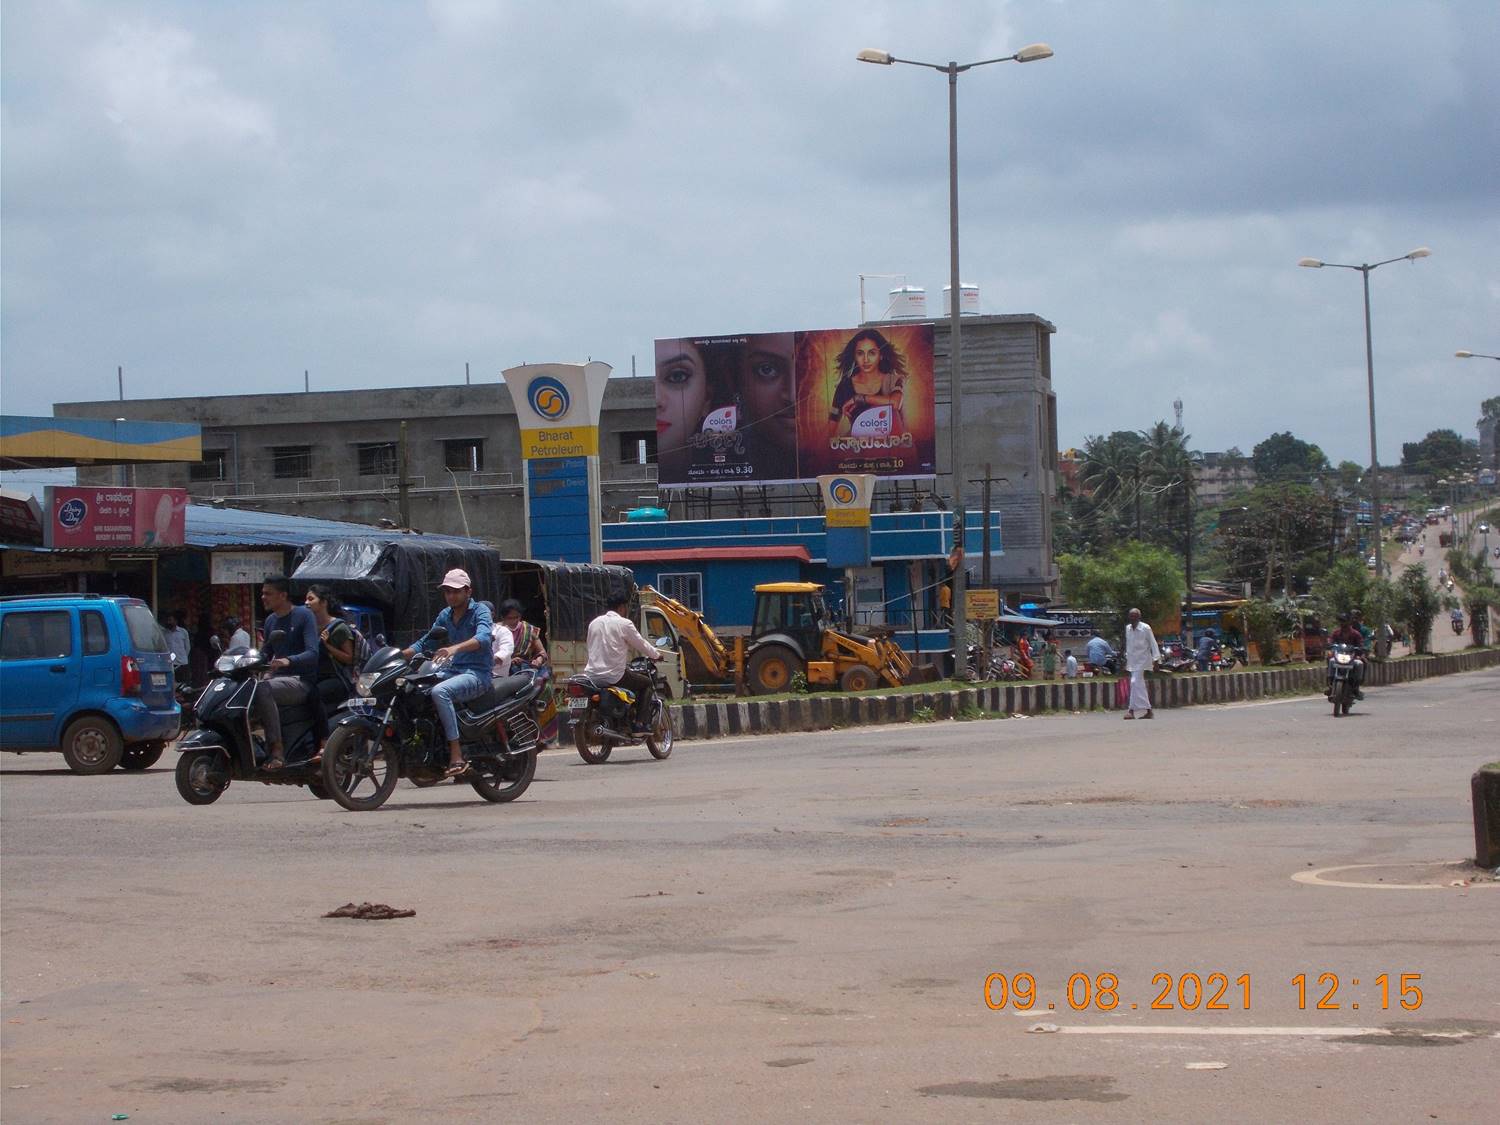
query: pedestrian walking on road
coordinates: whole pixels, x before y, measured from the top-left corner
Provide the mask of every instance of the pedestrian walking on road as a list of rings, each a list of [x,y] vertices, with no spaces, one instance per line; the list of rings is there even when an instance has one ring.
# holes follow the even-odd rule
[[[1041,658],[1043,677],[1049,681],[1055,678],[1059,656],[1057,644],[1049,639],[1043,639]]]
[[[1126,666],[1130,676],[1130,692],[1126,720],[1135,720],[1137,711],[1144,711],[1142,718],[1150,719],[1155,718],[1144,674],[1161,659],[1161,652],[1150,625],[1142,621],[1140,609],[1132,608],[1129,612],[1124,645]]]

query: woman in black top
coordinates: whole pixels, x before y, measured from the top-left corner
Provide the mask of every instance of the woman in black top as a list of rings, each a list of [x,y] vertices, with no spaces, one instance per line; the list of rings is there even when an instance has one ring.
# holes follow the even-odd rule
[[[330,588],[322,584],[310,585],[305,598],[305,605],[314,615],[319,638],[317,681],[319,696],[327,706],[335,707],[353,694],[355,637],[351,628],[342,618],[343,608]]]

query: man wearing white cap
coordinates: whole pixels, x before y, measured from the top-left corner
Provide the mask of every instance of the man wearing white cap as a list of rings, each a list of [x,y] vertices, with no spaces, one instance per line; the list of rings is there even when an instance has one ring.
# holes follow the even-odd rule
[[[432,689],[431,698],[447,740],[450,758],[446,776],[456,777],[465,772],[469,766],[463,761],[455,707],[460,703],[479,697],[490,689],[492,660],[491,652],[492,616],[486,604],[473,600],[470,577],[464,569],[448,570],[440,586],[448,606],[438,614],[431,631],[402,653],[408,659],[417,652],[431,656],[437,664],[447,664],[444,676]],[[447,630],[447,645],[435,647],[431,638],[432,631],[440,628]]]

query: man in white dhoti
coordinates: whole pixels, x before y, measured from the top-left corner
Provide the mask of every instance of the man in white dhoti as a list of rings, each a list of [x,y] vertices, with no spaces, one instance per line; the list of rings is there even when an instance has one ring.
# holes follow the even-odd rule
[[[1150,719],[1154,717],[1144,674],[1161,659],[1161,652],[1150,625],[1142,621],[1140,609],[1133,608],[1129,611],[1124,644],[1125,663],[1130,676],[1130,693],[1128,709],[1124,719],[1135,720],[1137,711],[1143,711],[1142,718]]]

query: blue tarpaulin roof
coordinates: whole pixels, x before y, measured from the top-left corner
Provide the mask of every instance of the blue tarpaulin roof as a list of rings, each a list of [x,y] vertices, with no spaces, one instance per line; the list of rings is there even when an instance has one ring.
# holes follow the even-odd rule
[[[361,537],[392,541],[408,537],[397,529],[274,513],[192,504],[186,508],[185,542],[189,547],[214,548],[241,546],[278,546],[301,547],[326,539]],[[454,537],[440,537],[448,541]]]

